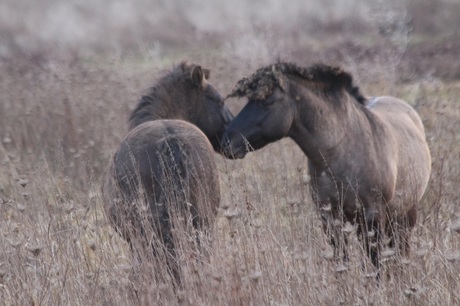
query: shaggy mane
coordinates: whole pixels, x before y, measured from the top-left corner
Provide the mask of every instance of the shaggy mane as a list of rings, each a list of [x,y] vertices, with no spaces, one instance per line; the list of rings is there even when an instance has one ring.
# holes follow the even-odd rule
[[[227,97],[243,97],[247,96],[249,99],[262,100],[267,98],[273,91],[275,87],[280,85],[279,78],[275,75],[278,73],[295,76],[304,79],[308,81],[325,83],[330,85],[328,90],[335,90],[340,88],[344,89],[357,100],[360,104],[364,104],[366,100],[357,86],[353,84],[352,76],[340,67],[323,64],[316,64],[309,67],[300,67],[292,63],[279,62],[259,69],[249,77],[245,77],[238,81],[233,91]]]
[[[192,64],[188,64],[187,61],[182,61],[170,71],[160,78],[153,86],[149,88],[139,101],[136,107],[132,112],[129,119],[129,128],[130,130],[144,122],[156,119],[156,112],[163,110],[169,110],[175,107],[172,103],[173,99],[173,95],[178,89],[178,85],[183,84],[190,81],[190,77],[193,70],[198,65]],[[209,79],[210,74],[209,70],[202,68],[203,72],[206,79]]]

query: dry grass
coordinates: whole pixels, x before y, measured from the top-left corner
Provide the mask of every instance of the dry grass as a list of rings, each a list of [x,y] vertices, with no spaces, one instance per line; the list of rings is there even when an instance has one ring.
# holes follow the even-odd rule
[[[190,28],[184,20],[197,26],[192,34],[183,32],[167,41],[158,27],[150,34],[137,28],[134,36],[126,35],[125,29],[142,23],[136,14],[117,23],[111,16],[115,8],[104,15],[110,22],[95,32],[96,38],[86,39],[75,32],[66,39],[53,33],[59,29],[47,24],[41,38],[33,36],[29,21],[21,27],[10,19],[1,18],[10,39],[7,44],[1,45],[0,78],[0,304],[11,305],[278,305],[452,305],[460,303],[460,193],[458,189],[460,182],[460,82],[438,78],[432,71],[412,76],[411,82],[399,82],[398,64],[404,65],[404,55],[410,35],[403,28],[390,37],[395,41],[379,54],[371,46],[380,46],[389,39],[378,35],[378,24],[366,18],[351,18],[353,12],[335,7],[321,9],[316,19],[307,24],[303,17],[312,16],[307,7],[318,9],[312,1],[304,8],[299,0],[286,14],[293,23],[282,27],[282,15],[270,20],[280,10],[276,3],[264,10],[236,1],[240,11],[219,11],[219,7],[210,5],[217,15],[206,24],[199,9],[179,11],[185,19],[177,18],[172,29]],[[384,276],[379,286],[369,275],[372,271],[356,238],[352,239],[350,263],[346,266],[331,259],[331,251],[308,192],[307,159],[291,140],[284,140],[249,155],[242,161],[228,161],[216,155],[221,177],[222,201],[220,215],[214,228],[212,242],[202,245],[209,257],[195,260],[196,251],[188,236],[179,236],[180,263],[184,277],[183,288],[175,295],[161,258],[151,258],[140,263],[133,257],[126,242],[115,233],[103,213],[99,187],[107,162],[126,132],[126,118],[140,95],[162,71],[184,57],[212,68],[212,82],[226,95],[237,80],[285,51],[284,57],[304,63],[319,59],[339,61],[355,74],[365,93],[397,95],[414,104],[424,121],[433,159],[433,171],[428,190],[420,205],[418,221],[411,240],[413,252],[408,259],[389,257],[384,262]],[[330,49],[342,34],[361,46],[341,50],[342,57],[336,57]],[[52,9],[66,10],[65,6],[46,0],[47,10],[28,5],[27,16],[37,18]],[[152,26],[165,22],[175,9],[164,4],[164,13]],[[7,0],[3,5],[10,12],[20,11],[21,5]],[[320,38],[319,25],[334,38],[326,42]],[[244,101],[229,100],[230,107],[236,114]],[[360,1],[355,1],[363,16],[370,10]],[[114,49],[100,38],[110,32]],[[234,24],[214,27],[223,18]],[[437,10],[434,15],[448,17],[448,12]],[[429,0],[420,7],[432,9]],[[415,26],[423,29],[423,23],[416,19]],[[455,5],[452,1],[444,0],[448,8]],[[103,11],[100,0],[95,12]],[[306,31],[290,32],[304,26]],[[420,39],[423,31],[413,34]],[[196,42],[188,43],[195,34]],[[363,30],[358,24],[369,25]]]

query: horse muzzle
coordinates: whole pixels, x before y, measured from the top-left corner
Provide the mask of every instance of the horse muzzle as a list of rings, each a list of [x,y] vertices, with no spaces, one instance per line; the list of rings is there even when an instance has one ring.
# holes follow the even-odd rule
[[[247,153],[246,147],[244,144],[244,138],[241,136],[234,137],[230,137],[226,134],[224,134],[221,145],[222,147],[222,152],[225,157],[229,159],[241,159],[245,157]]]

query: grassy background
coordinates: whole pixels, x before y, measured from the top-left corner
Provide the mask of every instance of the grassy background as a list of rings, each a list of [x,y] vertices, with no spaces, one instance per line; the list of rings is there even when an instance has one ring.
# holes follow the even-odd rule
[[[42,0],[32,2],[5,0],[0,5],[0,305],[142,305],[146,304],[251,305],[452,305],[460,303],[460,232],[459,190],[460,180],[460,58],[460,4],[456,0],[386,1],[291,1],[288,5],[281,1],[139,1],[131,3],[101,0],[93,2]],[[202,264],[192,260],[194,249],[184,242],[180,249],[185,286],[175,297],[160,258],[139,264],[134,261],[127,245],[111,228],[102,210],[100,183],[108,161],[127,131],[127,118],[142,93],[164,72],[183,59],[212,68],[212,83],[224,94],[228,94],[237,80],[278,58],[306,65],[319,61],[341,65],[352,73],[366,95],[397,95],[415,106],[424,121],[433,159],[433,170],[428,190],[419,207],[419,218],[411,240],[413,251],[409,259],[387,257],[383,268],[389,272],[378,287],[369,275],[371,271],[359,243],[353,238],[350,249],[352,256],[347,269],[341,263],[330,260],[331,252],[308,192],[307,159],[291,140],[286,139],[270,145],[240,161],[228,161],[216,155],[221,177],[222,200],[220,216],[214,230],[213,243],[204,246],[210,258]],[[236,115],[245,101],[232,99],[226,103]]]

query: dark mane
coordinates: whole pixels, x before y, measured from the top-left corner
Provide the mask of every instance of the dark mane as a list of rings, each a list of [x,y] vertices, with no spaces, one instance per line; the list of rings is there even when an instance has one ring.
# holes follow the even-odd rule
[[[325,83],[329,85],[330,90],[342,88],[355,98],[360,104],[364,104],[366,100],[357,86],[353,84],[352,76],[340,67],[318,64],[308,67],[300,67],[292,63],[279,62],[274,64],[261,68],[251,75],[240,80],[232,92],[227,97],[247,97],[251,99],[262,100],[271,94],[276,85],[280,86],[280,81],[276,74],[281,73],[285,75],[290,75],[304,79],[308,81]]]
[[[178,113],[174,108],[180,107],[174,103],[174,97],[182,88],[178,86],[187,84],[190,80],[190,76],[193,70],[198,65],[190,64],[183,60],[179,65],[175,66],[172,70],[168,72],[162,77],[151,87],[150,87],[141,98],[136,107],[132,112],[129,119],[129,128],[130,130],[144,122],[157,119],[164,119],[165,114]],[[209,78],[209,70],[203,69],[206,80]]]

